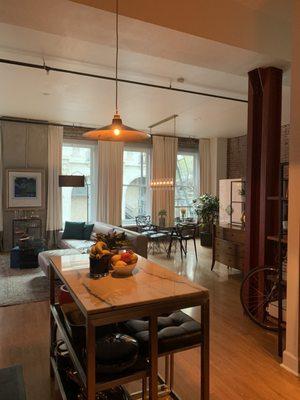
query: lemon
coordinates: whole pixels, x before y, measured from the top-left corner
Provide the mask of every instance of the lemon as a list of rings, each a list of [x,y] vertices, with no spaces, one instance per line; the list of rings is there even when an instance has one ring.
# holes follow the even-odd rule
[[[119,254],[117,254],[113,256],[111,260],[113,262],[111,263],[116,263],[116,262],[121,260],[121,255]]]
[[[120,260],[116,262],[115,265],[116,266],[127,266],[126,262]]]

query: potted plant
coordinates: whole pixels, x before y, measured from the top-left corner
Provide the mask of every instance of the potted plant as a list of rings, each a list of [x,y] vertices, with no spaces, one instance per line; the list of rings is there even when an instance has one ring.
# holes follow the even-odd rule
[[[113,229],[106,234],[102,233],[99,233],[95,236],[97,237],[97,241],[101,241],[105,243],[110,251],[112,252],[117,251],[120,249],[130,247],[130,242],[126,239],[126,235],[125,232],[118,232],[114,229]]]
[[[219,213],[219,201],[218,197],[210,194],[202,194],[197,199],[193,200],[194,210],[198,217],[198,221],[200,224],[201,229],[200,234],[201,245],[207,247],[212,247],[212,225],[217,221]]]
[[[166,219],[165,219],[167,215],[167,211],[164,209],[163,209],[158,212],[159,220],[159,227],[161,227],[161,228],[165,227],[166,223]]]

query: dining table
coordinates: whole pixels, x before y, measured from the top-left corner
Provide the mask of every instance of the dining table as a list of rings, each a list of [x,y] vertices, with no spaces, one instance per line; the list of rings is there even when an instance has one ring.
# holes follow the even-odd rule
[[[170,270],[149,260],[139,256],[136,266],[131,275],[125,277],[116,275],[114,271],[99,279],[91,279],[89,272],[89,254],[83,254],[55,256],[50,258],[50,307],[51,355],[50,359],[51,373],[58,381],[59,388],[63,391],[63,386],[60,380],[53,354],[57,327],[64,340],[74,365],[85,389],[87,400],[95,400],[98,391],[125,384],[131,381],[145,378],[149,379],[149,399],[158,400],[158,385],[159,381],[158,372],[158,317],[163,314],[192,307],[201,307],[201,318],[202,342],[199,360],[199,366],[194,364],[193,368],[200,367],[201,375],[199,383],[201,388],[200,395],[201,400],[209,400],[209,291],[205,288]],[[113,377],[104,376],[99,378],[96,373],[95,334],[96,327],[146,317],[149,321],[149,338],[150,346],[147,364],[134,371],[125,372]],[[56,297],[57,278],[64,284],[85,318],[86,362],[82,363],[64,327]]]

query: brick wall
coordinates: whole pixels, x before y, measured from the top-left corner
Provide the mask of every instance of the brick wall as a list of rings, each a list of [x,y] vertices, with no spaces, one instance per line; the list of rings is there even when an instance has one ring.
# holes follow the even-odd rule
[[[281,162],[288,162],[289,160],[289,138],[290,126],[289,124],[287,125],[283,125],[281,129]]]
[[[246,169],[247,147],[247,135],[231,138],[228,139],[227,150],[227,178],[232,179],[240,178],[246,176]],[[288,162],[288,157],[289,134],[290,126],[288,125],[283,125],[281,131],[281,162]]]
[[[244,177],[246,176],[246,168],[247,146],[247,135],[236,137],[228,139],[227,150],[227,178],[234,179]]]

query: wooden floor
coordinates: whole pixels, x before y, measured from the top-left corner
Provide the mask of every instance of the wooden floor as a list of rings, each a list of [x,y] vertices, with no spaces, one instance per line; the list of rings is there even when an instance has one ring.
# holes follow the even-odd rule
[[[168,260],[164,254],[149,257],[153,260],[181,274],[187,275],[190,279],[210,289],[211,307],[211,400],[300,400],[300,380],[280,367],[280,361],[276,356],[276,340],[274,335],[257,327],[243,315],[239,301],[239,289],[241,278],[239,271],[229,270],[224,266],[216,263],[214,272],[210,272],[211,253],[209,249],[199,248],[198,264],[191,249],[187,258],[182,263],[179,256]],[[56,397],[49,378],[49,363],[48,354],[49,332],[49,314],[47,302],[41,302],[0,308],[0,368],[19,363],[23,365],[28,400],[52,400]],[[176,390],[183,399],[190,400],[199,399],[199,350],[191,350],[176,356]],[[199,319],[199,310],[191,310],[193,316]]]

